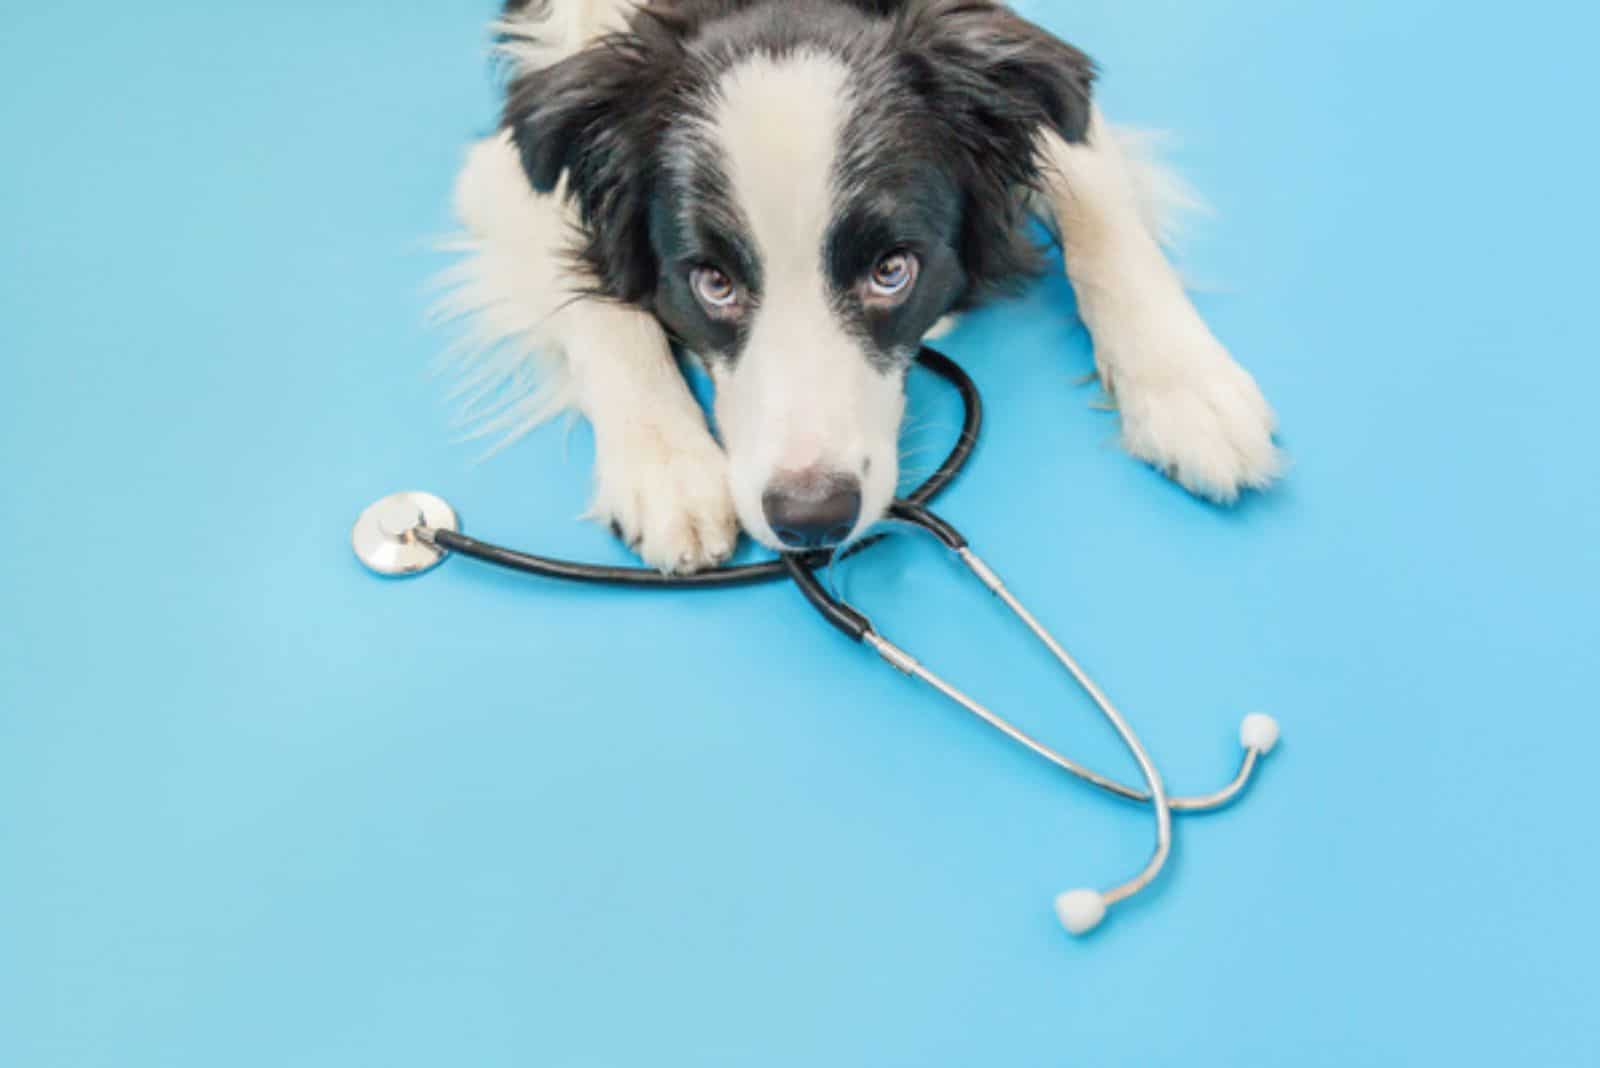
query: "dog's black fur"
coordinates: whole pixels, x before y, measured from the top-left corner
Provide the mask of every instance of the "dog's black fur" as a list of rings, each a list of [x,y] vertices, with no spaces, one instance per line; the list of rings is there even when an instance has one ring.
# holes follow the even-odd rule
[[[576,255],[596,294],[649,309],[698,352],[734,354],[742,343],[736,325],[708,322],[686,291],[681,263],[703,254],[741,274],[740,283],[760,293],[759,266],[737,246],[738,220],[717,217],[731,210],[716,159],[671,136],[677,120],[703,112],[718,77],[743,58],[815,48],[848,65],[860,107],[847,133],[838,181],[857,193],[852,202],[875,206],[865,217],[841,221],[828,245],[829,270],[840,279],[859,276],[892,237],[923,242],[924,281],[917,297],[890,318],[857,317],[882,353],[915,341],[937,317],[1009,291],[1041,269],[1041,254],[1028,231],[1026,193],[1042,179],[1037,134],[1047,127],[1074,144],[1086,138],[1095,68],[1085,55],[990,0],[653,0],[632,15],[629,27],[546,69],[520,73],[509,86],[503,120],[515,139],[532,187],[548,194],[564,176],[585,228]],[[687,249],[684,236],[661,220],[686,217],[698,220]],[[527,10],[531,0],[512,0],[508,12]]]

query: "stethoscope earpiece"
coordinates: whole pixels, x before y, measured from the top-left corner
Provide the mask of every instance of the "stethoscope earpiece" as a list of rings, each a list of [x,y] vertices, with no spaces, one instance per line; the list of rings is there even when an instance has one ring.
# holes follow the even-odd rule
[[[1262,756],[1270,754],[1276,747],[1280,739],[1280,726],[1273,717],[1263,714],[1252,714],[1245,717],[1241,725],[1240,738],[1245,749],[1256,751]]]
[[[1079,889],[1060,894],[1055,903],[1056,912],[1064,928],[1075,937],[1090,933],[1100,925],[1107,915],[1108,907],[1106,900],[1100,892],[1088,889]]]

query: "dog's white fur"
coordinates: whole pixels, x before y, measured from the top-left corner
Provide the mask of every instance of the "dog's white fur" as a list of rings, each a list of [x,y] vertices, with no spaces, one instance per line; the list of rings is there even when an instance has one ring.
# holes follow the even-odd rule
[[[721,147],[732,188],[766,272],[767,300],[756,310],[745,352],[730,370],[712,365],[717,388],[718,425],[732,462],[730,473],[736,510],[747,531],[770,546],[778,543],[763,511],[762,494],[775,475],[816,470],[868,471],[862,487],[864,525],[886,510],[896,490],[899,428],[905,411],[901,379],[873,369],[830,308],[820,255],[832,220],[832,184],[841,132],[850,115],[848,73],[839,62],[821,53],[807,52],[777,60],[763,55],[733,68],[721,82],[708,136]]]
[[[559,193],[540,197],[531,190],[507,134],[474,145],[458,180],[455,207],[467,233],[445,310],[475,322],[465,344],[467,401],[487,431],[513,437],[570,404],[578,407],[595,427],[597,458],[593,517],[615,525],[649,564],[668,571],[696,570],[719,563],[735,548],[740,516],[754,537],[772,543],[761,505],[761,488],[774,472],[840,456],[875,458],[863,513],[875,516],[893,493],[895,436],[904,400],[879,395],[890,379],[852,383],[846,393],[872,398],[870,413],[838,405],[840,376],[872,374],[823,306],[791,301],[761,310],[743,367],[717,384],[723,437],[743,443],[740,468],[732,471],[679,371],[658,321],[645,312],[581,296],[564,254],[578,221]],[[1273,413],[1250,377],[1208,330],[1163,252],[1149,194],[1181,198],[1182,185],[1128,155],[1123,142],[1096,111],[1086,144],[1072,146],[1049,134],[1044,147],[1053,171],[1047,194],[1083,319],[1091,332],[1099,374],[1121,411],[1123,445],[1192,491],[1223,502],[1271,482],[1281,470]],[[729,72],[710,136],[719,137],[769,270],[796,274],[784,291],[822,293],[815,256],[785,254],[819,247],[826,222],[807,207],[827,204],[826,183],[839,122],[842,75],[823,55],[807,54],[740,65]],[[630,0],[554,0],[536,16],[563,31],[511,49],[512,62],[542,67],[622,23]],[[775,358],[801,338],[828,370],[810,377],[800,362]],[[760,408],[777,425],[745,426],[740,415]],[[758,394],[758,406],[732,400]]]

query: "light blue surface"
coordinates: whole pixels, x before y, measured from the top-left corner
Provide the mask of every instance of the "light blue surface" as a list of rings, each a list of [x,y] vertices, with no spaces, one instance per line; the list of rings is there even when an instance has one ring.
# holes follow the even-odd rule
[[[1596,470],[1594,36],[1600,21],[1579,3],[1032,2],[1026,8],[1103,60],[1105,103],[1117,117],[1183,131],[1179,161],[1220,210],[1187,257],[1207,314],[1279,406],[1296,468],[1282,491],[1227,514],[1196,503],[1113,449],[1114,425],[1073,382],[1090,364],[1063,282],[969,322],[947,346],[982,382],[994,419],[973,470],[944,506],[1129,709],[1175,787],[1209,788],[1232,767],[1236,719],[1255,708],[1279,715],[1288,740],[1244,806],[1180,828],[1178,858],[1159,890],[1082,944],[1063,936],[1049,909],[1058,890],[1123,878],[1148,848],[1145,816],[1088,794],[897,678],[820,626],[787,588],[655,598],[548,587],[459,562],[421,582],[388,586],[362,574],[347,550],[347,524],[368,500],[405,486],[445,493],[479,534],[581,557],[621,559],[606,535],[582,523],[590,443],[553,427],[487,466],[453,443],[441,386],[425,369],[449,338],[421,324],[459,151],[493,115],[480,34],[488,3],[172,3],[11,4],[0,18],[0,521],[0,1064],[12,1068],[420,1065],[1590,1065],[1598,1063],[1593,795],[1600,491]],[[897,637],[1086,761],[1132,775],[1105,729],[997,609],[928,553],[890,552],[856,580]],[[952,408],[930,387],[918,418],[948,429]]]

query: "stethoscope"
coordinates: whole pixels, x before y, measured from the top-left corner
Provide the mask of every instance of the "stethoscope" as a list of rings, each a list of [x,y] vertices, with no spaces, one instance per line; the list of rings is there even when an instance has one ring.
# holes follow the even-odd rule
[[[837,555],[852,556],[881,540],[873,536],[847,547],[841,554],[805,553],[688,576],[668,576],[649,569],[584,565],[520,553],[463,535],[456,513],[443,500],[425,493],[400,493],[376,503],[359,517],[351,538],[357,557],[371,570],[383,576],[409,576],[429,571],[453,553],[532,575],[583,583],[655,589],[705,589],[750,585],[789,578],[830,626],[869,648],[894,669],[926,685],[1050,763],[1109,795],[1153,808],[1157,837],[1151,857],[1134,877],[1107,890],[1078,889],[1061,894],[1054,903],[1061,922],[1075,936],[1095,930],[1111,906],[1133,897],[1156,880],[1171,853],[1173,813],[1215,812],[1236,800],[1251,782],[1260,763],[1276,746],[1280,728],[1269,715],[1245,716],[1239,733],[1244,755],[1235,778],[1219,791],[1201,796],[1170,797],[1155,765],[1128,721],[1078,663],[973,550],[961,533],[926,507],[966,468],[982,430],[983,406],[976,385],[958,365],[940,353],[924,347],[917,362],[957,389],[965,406],[962,433],[939,469],[910,495],[892,505],[891,518],[935,538],[1024,623],[1098,707],[1136,761],[1145,785],[1141,790],[1089,769],[1041,742],[945,680],[877,631],[869,618],[844,602],[817,575]]]

